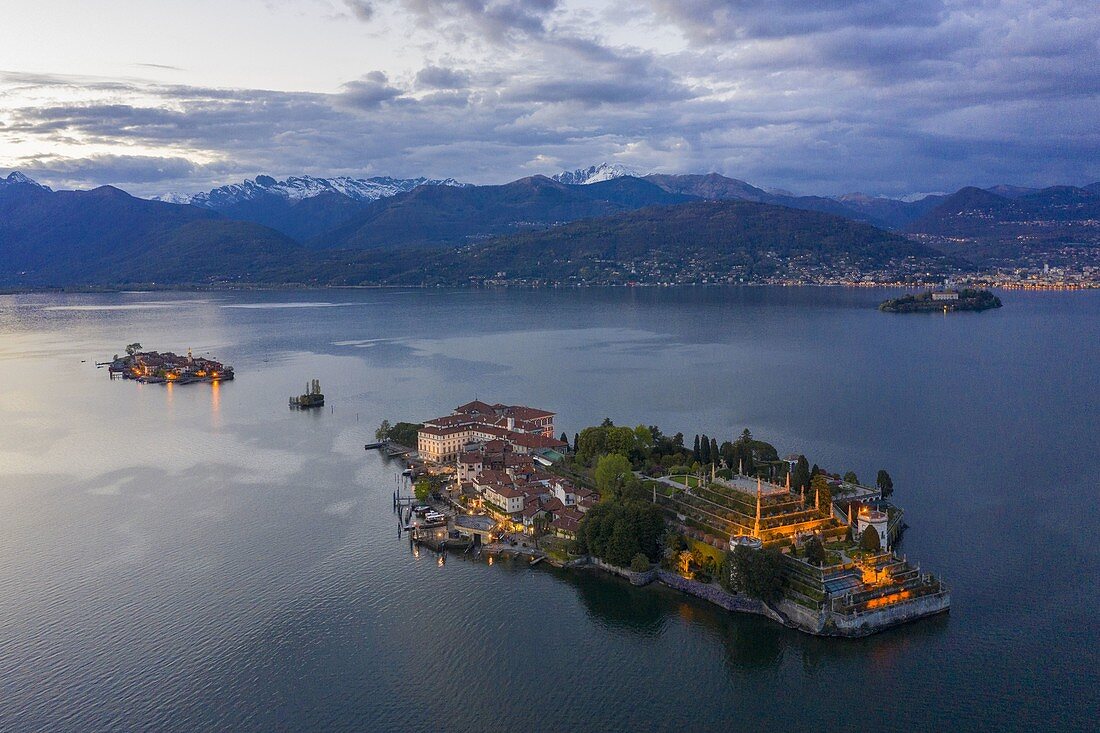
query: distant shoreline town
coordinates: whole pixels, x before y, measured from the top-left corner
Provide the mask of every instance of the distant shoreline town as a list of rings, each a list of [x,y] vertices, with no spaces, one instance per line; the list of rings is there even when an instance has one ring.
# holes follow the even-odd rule
[[[905,201],[851,194],[833,198],[777,194],[719,174],[636,175],[608,170],[560,177],[531,176],[500,185],[463,185],[454,180],[272,178],[266,176],[191,196],[148,201],[107,185],[91,191],[55,191],[17,172],[0,179],[0,202],[11,214],[0,264],[0,287],[18,290],[55,287],[97,287],[410,286],[657,286],[729,284],[919,286],[952,277],[973,287],[1074,289],[1100,287],[1100,182],[1083,186],[963,188],[952,194]],[[181,250],[218,256],[177,257]]]
[[[395,492],[394,505],[412,542],[440,551],[517,556],[566,568],[598,568],[642,585],[656,581],[734,611],[756,613],[814,635],[857,637],[949,610],[951,593],[941,580],[895,552],[905,525],[902,510],[890,501],[894,485],[887,471],[880,471],[874,487],[862,484],[854,474],[830,474],[796,453],[780,458],[774,447],[745,431],[733,442],[695,435],[694,447],[685,446],[684,435],[665,436],[656,426],[618,427],[609,420],[574,435],[556,437],[553,411],[476,400],[423,423],[383,423],[376,435],[378,442],[367,446],[406,459],[415,488],[412,497]]]

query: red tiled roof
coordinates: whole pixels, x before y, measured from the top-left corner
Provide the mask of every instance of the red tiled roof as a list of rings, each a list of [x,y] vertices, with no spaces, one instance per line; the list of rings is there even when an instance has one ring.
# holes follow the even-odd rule
[[[479,400],[475,400],[455,408],[455,413],[469,413],[494,414],[494,406]]]
[[[555,517],[555,518],[551,523],[552,526],[567,532],[576,532],[579,525],[580,519],[564,514],[562,514]]]
[[[494,485],[487,488],[502,497],[509,498],[525,497],[525,494],[517,489],[513,486],[505,484],[500,485]]]
[[[510,436],[510,440],[514,443],[523,447],[530,448],[557,448],[566,446],[567,444],[555,438],[550,438],[538,434],[518,433]]]
[[[547,417],[553,417],[556,413],[550,412],[545,410],[523,406],[511,406],[504,408],[509,412],[505,412],[518,419],[525,420],[534,420]]]
[[[552,497],[545,502],[543,506],[547,511],[558,512],[565,508],[561,500],[556,497]]]

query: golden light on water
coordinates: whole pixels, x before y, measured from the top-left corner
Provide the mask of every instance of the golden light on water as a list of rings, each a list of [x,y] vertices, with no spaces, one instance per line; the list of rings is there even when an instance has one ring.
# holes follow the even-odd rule
[[[221,426],[220,403],[220,381],[215,381],[210,384],[211,390],[211,405],[212,425],[217,428]]]

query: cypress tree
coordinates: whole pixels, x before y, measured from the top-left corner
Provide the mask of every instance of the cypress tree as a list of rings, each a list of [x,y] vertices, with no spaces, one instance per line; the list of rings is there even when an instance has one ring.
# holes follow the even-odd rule
[[[711,438],[710,445],[710,461],[713,463],[718,463],[720,459],[719,447],[715,438]]]
[[[804,455],[799,455],[798,460],[795,466],[791,481],[792,489],[797,492],[803,489],[809,490],[811,477],[808,461]]]
[[[573,452],[576,453],[577,451],[577,447],[581,441],[581,433],[573,433]]]
[[[711,460],[710,455],[710,441],[706,434],[702,434],[700,442],[700,462],[704,464],[709,464]]]
[[[696,433],[694,440],[693,455],[693,459],[697,462],[701,462],[700,443],[700,436]]]

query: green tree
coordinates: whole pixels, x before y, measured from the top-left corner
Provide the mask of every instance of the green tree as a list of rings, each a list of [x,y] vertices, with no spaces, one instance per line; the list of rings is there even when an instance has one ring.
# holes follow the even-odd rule
[[[569,442],[567,434],[563,431],[560,436],[560,441],[565,444],[565,445],[568,449]]]
[[[856,473],[852,471],[849,471],[844,474],[843,479],[846,483],[857,484],[859,483],[858,478]]]
[[[143,348],[140,342],[133,342],[135,343],[128,344],[125,348],[126,353],[132,357],[136,352],[140,352]]]
[[[590,554],[612,564],[626,567],[640,551],[652,562],[660,558],[660,543],[665,531],[663,515],[660,509],[654,505],[639,501],[614,501],[602,501],[587,512],[582,519],[577,533],[576,550],[581,554]]]
[[[727,466],[734,470],[737,468],[736,455],[736,450],[733,443],[726,441],[720,445],[719,453],[722,460],[724,460]]]
[[[867,526],[860,536],[860,546],[862,549],[876,552],[881,550],[881,541],[878,533],[873,526]]]
[[[810,471],[808,461],[804,455],[799,455],[791,479],[791,489],[797,493],[804,489],[808,490],[810,487]]]
[[[826,551],[820,539],[815,535],[807,540],[804,546],[804,550],[808,561],[813,564],[819,566],[823,565],[826,559]]]
[[[414,495],[419,502],[425,502],[428,498],[431,492],[431,486],[428,479],[419,479],[414,485]]]
[[[644,553],[638,552],[632,559],[630,563],[630,569],[634,572],[644,572],[649,570],[652,564],[649,558]]]
[[[579,447],[579,434],[575,433],[573,441],[573,450],[575,454],[578,451]]]
[[[710,443],[710,462],[717,464],[720,460],[720,454],[718,444],[715,438],[711,438]]]
[[[701,461],[701,452],[700,437],[697,433],[694,438],[693,457],[694,461],[698,462]]]
[[[733,554],[733,574],[736,578],[736,587],[749,595],[767,601],[775,601],[781,596],[783,587],[783,560],[778,551],[770,549],[756,550],[743,546],[737,546]]]
[[[886,470],[880,469],[877,474],[876,483],[877,486],[880,490],[884,499],[888,498],[893,492],[893,485],[892,478]]]
[[[613,525],[611,534],[606,546],[605,554],[602,559],[611,564],[622,567],[628,566],[634,556],[640,552],[637,534],[633,530],[629,520],[621,519]]]
[[[710,440],[706,434],[702,434],[700,438],[700,462],[704,465],[711,463],[710,450]]]
[[[831,511],[831,493],[829,489],[829,479],[825,474],[819,473],[812,478],[811,487],[815,495],[815,500],[819,502],[820,508],[824,515],[828,515]]]
[[[394,442],[407,447],[414,447],[417,445],[418,433],[423,424],[404,422],[398,422],[389,429],[387,437]]]
[[[613,453],[601,456],[598,461],[594,473],[596,487],[602,497],[614,500],[621,499],[628,489],[632,488],[636,478],[633,473],[630,461],[622,454]]]
[[[379,427],[375,432],[375,437],[377,441],[383,441],[387,439],[392,428],[392,427],[389,421],[384,419]]]

